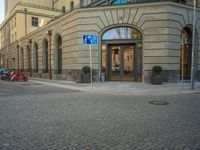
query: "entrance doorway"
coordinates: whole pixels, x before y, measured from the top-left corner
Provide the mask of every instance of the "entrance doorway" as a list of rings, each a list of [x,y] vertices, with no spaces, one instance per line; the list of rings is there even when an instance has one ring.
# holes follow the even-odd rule
[[[117,27],[109,30],[103,34],[102,41],[102,62],[101,69],[102,67],[102,72],[105,76],[107,81],[136,81],[141,82],[142,80],[142,35],[140,31],[134,28],[128,27]]]
[[[110,80],[115,80],[130,81],[134,81],[134,45],[126,44],[128,45],[109,45],[109,55],[111,56],[110,65],[108,70],[110,75]]]

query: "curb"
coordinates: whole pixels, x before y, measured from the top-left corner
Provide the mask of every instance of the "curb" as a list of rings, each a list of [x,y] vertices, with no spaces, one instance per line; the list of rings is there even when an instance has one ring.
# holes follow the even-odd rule
[[[100,89],[97,88],[99,87],[94,87],[89,85],[85,86],[79,86],[75,83],[73,82],[69,82],[69,84],[65,83],[64,84],[60,83],[56,83],[48,82],[48,80],[45,81],[30,79],[30,82],[36,83],[40,83],[45,85],[54,86],[67,89],[75,90],[84,92],[97,93],[107,94],[118,95],[116,94],[125,95],[137,95],[135,96],[144,95],[149,95],[154,96],[159,95],[157,96],[166,95],[176,95],[187,94],[191,94],[200,93],[200,90],[196,90],[192,91],[188,89],[185,89],[181,91],[180,89],[176,90],[178,89],[165,90],[164,88],[158,89],[149,90],[143,89],[133,89],[134,92],[130,92],[118,91],[107,91]],[[70,84],[74,84],[75,85],[70,85]],[[134,91],[135,90],[137,91]]]

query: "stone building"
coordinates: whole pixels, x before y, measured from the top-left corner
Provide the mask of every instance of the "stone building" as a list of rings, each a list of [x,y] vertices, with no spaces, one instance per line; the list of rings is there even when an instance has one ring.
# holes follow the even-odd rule
[[[149,82],[151,78],[152,66],[161,66],[163,70],[163,80],[167,82],[178,82],[180,79],[180,75],[182,63],[181,59],[184,59],[184,78],[190,79],[191,63],[192,34],[193,8],[190,1],[154,0],[149,1],[129,0],[115,0],[81,1],[64,1],[60,4],[55,0],[52,9],[62,9],[62,14],[47,22],[47,24],[27,34],[6,46],[2,46],[0,51],[1,55],[2,65],[14,68],[25,69],[33,77],[54,79],[74,81],[79,81],[82,67],[89,66],[89,46],[83,44],[83,34],[97,34],[99,43],[96,45],[92,46],[93,77],[96,81],[100,80],[102,74],[106,75],[106,80],[111,81],[136,81]],[[197,8],[196,36],[195,57],[196,78],[200,80],[200,9]],[[181,36],[186,40],[181,47]],[[181,49],[184,49],[184,58],[181,54]]]

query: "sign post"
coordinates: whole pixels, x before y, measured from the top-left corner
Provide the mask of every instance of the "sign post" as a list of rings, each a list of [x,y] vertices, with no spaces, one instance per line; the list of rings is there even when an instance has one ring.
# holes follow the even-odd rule
[[[181,74],[182,84],[182,90],[184,87],[184,53],[185,41],[183,33],[182,35],[182,59],[181,57],[182,61],[182,67],[181,65],[182,69],[180,70],[182,70]]]
[[[89,45],[90,49],[90,71],[91,77],[90,75],[91,79],[91,85],[93,81],[92,78],[93,75],[92,70],[92,45],[91,44]]]
[[[92,65],[92,45],[97,45],[98,43],[98,36],[94,34],[84,34],[83,37],[83,44],[88,45],[89,45],[89,50],[90,64],[90,73],[91,77],[90,75],[91,79],[90,77],[91,82],[91,86],[93,82],[93,78]]]
[[[195,67],[194,69],[195,65],[195,47],[196,41],[195,43],[196,38],[195,40],[196,34],[196,30],[195,32],[196,28],[196,14],[197,0],[194,0],[194,5],[193,20],[193,31],[192,46],[192,60],[191,75],[191,84],[190,82],[191,86],[191,90],[194,90],[194,78],[195,74],[194,76],[195,72]]]

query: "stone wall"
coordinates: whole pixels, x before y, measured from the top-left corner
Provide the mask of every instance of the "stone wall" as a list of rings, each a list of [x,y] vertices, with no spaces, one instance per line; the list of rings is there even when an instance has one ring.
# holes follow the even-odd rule
[[[17,45],[23,48],[25,53],[24,56],[25,68],[27,68],[27,53],[26,49],[29,39],[38,44],[39,52],[39,73],[42,74],[42,43],[45,38],[49,40],[47,33],[48,30],[52,30],[51,41],[51,65],[54,70],[54,60],[55,56],[54,39],[57,34],[61,35],[63,43],[62,47],[63,55],[62,53],[63,70],[64,70],[62,75],[57,75],[52,72],[53,79],[78,80],[78,77],[83,66],[89,65],[89,47],[82,44],[82,34],[97,34],[101,39],[101,36],[105,30],[115,26],[130,26],[139,29],[143,35],[143,81],[148,82],[151,76],[149,72],[150,72],[153,66],[158,65],[163,68],[164,72],[165,81],[172,82],[176,82],[179,80],[178,73],[180,69],[180,42],[181,44],[180,36],[183,28],[192,24],[192,7],[166,2],[161,3],[143,4],[101,7],[78,9],[58,19],[22,38],[18,41],[9,46],[8,51],[5,51],[6,55],[6,59],[16,58],[16,62],[18,61],[17,56]],[[100,44],[92,47],[93,67],[94,70],[101,70],[101,41]],[[200,18],[198,18],[197,24],[198,34],[200,36]],[[198,48],[198,70],[200,70],[200,51]],[[31,48],[31,63],[33,69],[33,48]],[[21,55],[19,52],[19,64],[21,64]],[[41,77],[48,78],[48,75],[41,75]],[[200,10],[196,16],[200,17]]]

